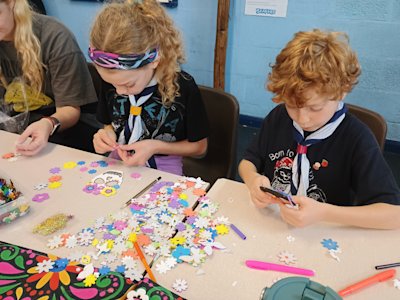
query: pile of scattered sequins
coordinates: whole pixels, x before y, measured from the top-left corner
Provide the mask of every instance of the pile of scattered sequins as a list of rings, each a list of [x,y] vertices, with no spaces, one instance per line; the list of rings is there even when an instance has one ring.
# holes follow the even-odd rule
[[[217,237],[229,233],[229,219],[223,216],[214,217],[219,205],[212,202],[205,194],[206,183],[199,178],[182,177],[178,182],[159,182],[152,187],[147,194],[131,200],[131,204],[126,208],[108,216],[97,219],[91,227],[83,228],[80,232],[55,235],[49,240],[47,246],[51,249],[62,247],[71,248],[71,254],[66,258],[70,261],[75,261],[85,265],[79,277],[87,287],[93,285],[99,275],[105,275],[111,271],[119,272],[132,281],[140,281],[143,276],[143,269],[133,244],[137,242],[147,255],[155,260],[155,270],[160,274],[164,274],[181,263],[188,263],[195,267],[200,266],[216,249],[221,250],[225,249],[224,245],[216,241]],[[186,290],[188,286],[184,279],[177,279],[172,287],[178,292]],[[198,206],[196,210],[192,210],[187,198],[190,193],[198,197]]]

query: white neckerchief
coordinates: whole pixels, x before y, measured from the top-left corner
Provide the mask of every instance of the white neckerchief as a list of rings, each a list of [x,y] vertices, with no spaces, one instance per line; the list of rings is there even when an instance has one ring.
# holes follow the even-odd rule
[[[143,132],[142,122],[141,115],[134,115],[130,113],[130,114],[124,129],[122,131],[119,136],[118,143],[121,144],[131,144],[137,141],[141,136]],[[141,95],[137,100],[135,95],[129,95],[129,99],[130,101],[131,107],[140,107],[152,96],[154,91]],[[154,76],[145,89],[157,85],[157,81]],[[130,138],[127,140],[126,135]]]
[[[334,115],[326,125],[311,134],[304,139],[304,132],[302,128],[294,121],[293,122],[294,129],[296,130],[295,134],[295,138],[298,144],[297,154],[294,159],[292,169],[292,194],[297,195],[306,196],[309,185],[309,175],[310,163],[307,157],[307,147],[325,139],[332,135],[333,133],[343,120],[345,118],[345,114],[347,110],[343,102],[339,102],[338,107]],[[303,149],[304,152],[299,151],[299,147]],[[300,179],[299,176],[299,170],[300,172]]]

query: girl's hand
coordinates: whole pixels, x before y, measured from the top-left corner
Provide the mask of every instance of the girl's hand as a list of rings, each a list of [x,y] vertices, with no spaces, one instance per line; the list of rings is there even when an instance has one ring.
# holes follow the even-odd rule
[[[40,120],[35,122],[29,125],[21,135],[18,139],[16,143],[16,152],[26,156],[32,156],[36,154],[47,145],[48,139],[52,130],[52,126],[51,122],[45,119]],[[28,141],[29,136],[31,139]]]
[[[286,205],[280,202],[280,213],[283,220],[292,225],[296,227],[304,227],[324,220],[325,212],[327,208],[327,204],[319,202],[311,198],[304,196],[292,196],[293,200],[297,205],[297,207],[292,207],[288,204]]]
[[[132,144],[126,145],[119,145],[118,152],[120,157],[127,166],[144,166],[149,159],[156,153],[156,146],[158,141],[149,139],[145,140],[138,141]]]
[[[256,207],[261,208],[267,207],[268,205],[276,203],[280,203],[281,200],[278,199],[272,195],[261,191],[260,186],[271,187],[271,186],[270,182],[268,178],[259,174],[256,174],[249,182],[245,182],[248,187],[250,192],[251,198]]]
[[[93,143],[96,153],[101,154],[114,151],[119,146],[116,141],[117,137],[114,131],[113,130],[105,129],[100,129],[93,137]]]

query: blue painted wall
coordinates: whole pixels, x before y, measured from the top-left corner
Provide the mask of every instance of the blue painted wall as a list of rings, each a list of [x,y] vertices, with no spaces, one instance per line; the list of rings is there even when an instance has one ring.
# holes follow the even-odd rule
[[[231,7],[226,76],[226,90],[238,98],[241,108],[241,114],[262,118],[275,106],[271,101],[271,94],[265,91],[264,86],[269,69],[268,65],[274,62],[276,56],[297,31],[315,28],[329,29],[348,32],[352,46],[358,53],[363,72],[358,85],[348,97],[347,101],[379,112],[386,118],[389,128],[388,139],[400,142],[400,0],[289,0],[287,18],[277,18],[250,16],[244,15],[245,0],[231,0]],[[184,68],[194,76],[199,84],[213,86],[213,64],[217,7],[217,0],[180,0],[178,8],[168,10],[183,34],[188,61]],[[88,34],[91,23],[101,4],[96,3],[62,0],[44,0],[48,13],[58,18],[74,32],[83,50],[88,48]]]

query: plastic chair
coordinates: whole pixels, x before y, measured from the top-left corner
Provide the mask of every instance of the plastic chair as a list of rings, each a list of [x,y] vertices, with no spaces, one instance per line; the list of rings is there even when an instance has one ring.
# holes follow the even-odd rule
[[[365,108],[355,105],[346,103],[350,113],[354,115],[369,127],[373,133],[382,151],[383,151],[386,138],[387,130],[387,124],[384,118],[379,114],[375,112]]]
[[[239,118],[239,106],[238,102],[234,96],[221,90],[203,86],[199,86],[200,91],[204,102],[209,121],[210,133],[208,140],[208,149],[206,155],[202,158],[185,157],[183,161],[183,168],[185,176],[200,177],[212,185],[218,178],[225,178],[234,179],[236,172],[236,156],[237,134],[237,129]]]

